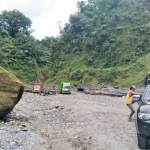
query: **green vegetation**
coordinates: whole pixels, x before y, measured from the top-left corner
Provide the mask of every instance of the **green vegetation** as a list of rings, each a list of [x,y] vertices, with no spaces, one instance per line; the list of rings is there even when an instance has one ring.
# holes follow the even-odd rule
[[[102,83],[120,85],[125,86],[133,84],[143,86],[145,76],[150,67],[149,62],[150,29],[149,18],[150,20],[149,12],[145,9],[150,7],[150,1],[148,0],[88,0],[88,2],[80,1],[77,4],[78,12],[70,16],[69,21],[60,32],[60,36],[56,38],[52,37],[46,37],[40,41],[30,35],[32,31],[30,28],[32,24],[31,20],[25,16],[20,12],[16,10],[10,11],[3,11],[0,15],[0,65],[20,78],[24,83],[43,82],[48,83],[50,82],[57,83],[61,81],[69,81],[73,83],[77,83],[82,81],[86,84],[100,84]]]

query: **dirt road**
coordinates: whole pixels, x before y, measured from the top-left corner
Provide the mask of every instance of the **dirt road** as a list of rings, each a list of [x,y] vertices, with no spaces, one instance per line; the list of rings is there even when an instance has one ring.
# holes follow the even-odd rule
[[[12,113],[8,115],[5,119],[0,121],[0,150],[51,150],[49,149],[56,150],[139,150],[137,143],[136,129],[135,128],[134,122],[128,122],[129,109],[125,106],[125,97],[115,97],[100,95],[92,95],[74,91],[72,94],[60,94],[45,96],[40,96],[39,94],[25,93],[20,101],[15,107]],[[134,105],[137,107],[137,104]]]

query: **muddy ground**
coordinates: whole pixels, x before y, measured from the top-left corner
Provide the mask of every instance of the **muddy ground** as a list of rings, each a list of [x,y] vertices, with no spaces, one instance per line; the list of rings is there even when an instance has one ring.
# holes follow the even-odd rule
[[[128,116],[130,112],[125,103],[125,96],[122,96],[129,90],[126,88],[110,87],[106,87],[103,89],[89,89],[86,95],[84,92],[78,92],[74,87],[72,94],[62,94],[58,93],[55,95],[41,96],[37,94],[26,92],[25,91],[19,103],[15,106],[14,110],[9,114],[2,120],[0,120],[0,150],[139,150],[137,143],[137,139],[135,126],[134,122],[128,122]],[[109,93],[124,94],[121,96],[111,96],[103,94],[99,95],[100,91],[104,91]],[[134,106],[136,108],[139,106],[135,103]],[[143,88],[140,88],[139,91],[143,91]]]

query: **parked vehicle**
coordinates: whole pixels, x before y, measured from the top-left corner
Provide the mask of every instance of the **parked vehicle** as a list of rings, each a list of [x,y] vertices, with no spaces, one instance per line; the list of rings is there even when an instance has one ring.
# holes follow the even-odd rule
[[[80,91],[84,91],[85,89],[85,85],[82,83],[81,83],[77,85],[77,90]]]
[[[43,93],[44,92],[44,88],[43,84],[33,84],[32,91],[34,93]]]
[[[150,138],[150,85],[147,85],[144,91],[144,93],[141,99],[139,108],[137,110],[135,114],[135,124],[137,133],[138,143],[139,148],[143,149],[147,149],[149,148],[149,144],[148,141]]]
[[[69,82],[61,82],[59,83],[58,84],[58,88],[61,94],[62,93],[70,93],[71,95],[71,83]]]

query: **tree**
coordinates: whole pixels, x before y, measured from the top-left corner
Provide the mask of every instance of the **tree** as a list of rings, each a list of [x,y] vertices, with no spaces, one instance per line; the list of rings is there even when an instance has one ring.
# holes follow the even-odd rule
[[[17,10],[12,10],[14,11],[2,11],[2,13],[0,15],[0,28],[5,28],[3,29],[7,30],[10,35],[10,36],[15,37],[16,34],[20,32],[21,32],[27,35],[30,35],[31,31],[30,28],[32,23],[31,20],[22,13]]]
[[[77,4],[78,11],[82,13],[84,10],[85,4],[87,4],[83,1],[78,1]]]

